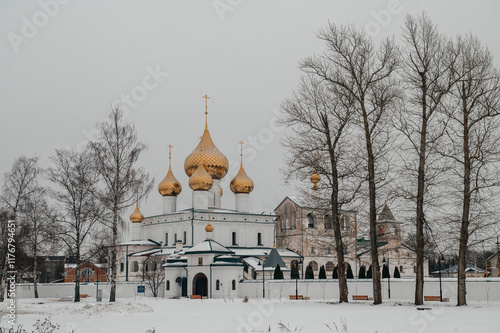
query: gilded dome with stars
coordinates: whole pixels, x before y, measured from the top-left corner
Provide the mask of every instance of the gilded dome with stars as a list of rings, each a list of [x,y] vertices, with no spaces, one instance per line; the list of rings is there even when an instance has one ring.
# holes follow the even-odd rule
[[[191,189],[196,191],[197,190],[203,190],[207,191],[211,189],[213,185],[213,180],[211,176],[207,171],[203,165],[204,164],[200,164],[196,170],[191,176],[188,183]]]

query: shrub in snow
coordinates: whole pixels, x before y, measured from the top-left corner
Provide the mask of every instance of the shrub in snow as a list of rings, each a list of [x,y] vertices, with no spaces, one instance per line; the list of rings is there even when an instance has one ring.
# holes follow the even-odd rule
[[[338,279],[338,271],[337,266],[335,266],[332,274],[332,278],[334,279]]]
[[[306,269],[305,275],[305,279],[314,279],[314,273],[312,268],[309,264]]]
[[[323,265],[320,267],[319,276],[318,278],[321,279],[326,279],[326,273],[324,265]]]
[[[284,279],[284,277],[283,272],[282,272],[279,264],[278,264],[275,269],[274,272],[274,279]]]
[[[370,265],[367,272],[366,277],[366,278],[371,279],[372,279],[372,266]]]
[[[298,265],[294,264],[292,265],[291,274],[291,279],[298,279],[300,278],[299,274]]]
[[[401,278],[399,270],[397,266],[395,266],[393,277],[396,278]]]
[[[366,266],[362,265],[359,270],[358,277],[360,279],[365,279],[366,277]]]
[[[354,278],[351,266],[352,265],[348,264],[347,269],[347,277],[348,279],[352,279]]]
[[[388,266],[387,265],[383,265],[382,274],[382,278],[388,278],[390,277],[389,270]]]

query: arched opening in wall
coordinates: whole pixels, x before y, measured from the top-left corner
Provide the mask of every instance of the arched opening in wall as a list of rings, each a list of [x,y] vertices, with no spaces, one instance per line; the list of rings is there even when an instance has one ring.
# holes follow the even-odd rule
[[[315,228],[315,217],[312,213],[308,213],[307,215],[308,223],[308,228]]]
[[[312,266],[313,271],[318,271],[319,269],[318,263],[316,261],[312,261],[308,264],[311,268]]]
[[[232,290],[236,290],[236,280],[233,279],[232,282]]]
[[[333,225],[332,224],[332,219],[330,215],[326,214],[324,217],[324,228],[327,229],[332,229]]]
[[[291,224],[291,228],[294,229],[296,228],[296,217],[295,206],[293,205],[290,206],[291,210],[290,218]]]
[[[216,280],[216,290],[220,290],[220,280]]]
[[[193,279],[193,294],[195,295],[199,295],[203,297],[207,297],[208,295],[208,280],[205,274],[201,273],[197,273]]]
[[[131,262],[131,272],[138,272],[139,268],[139,266],[138,262],[134,260],[134,261]]]
[[[333,262],[329,261],[328,261],[325,266],[325,270],[328,272],[329,272],[333,271],[335,266]]]

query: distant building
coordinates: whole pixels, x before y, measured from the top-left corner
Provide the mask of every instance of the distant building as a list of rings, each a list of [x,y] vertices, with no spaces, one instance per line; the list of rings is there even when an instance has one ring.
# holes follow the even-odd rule
[[[500,277],[500,250],[494,254],[487,258],[487,263],[488,275],[491,277]]]
[[[465,271],[466,277],[483,277],[485,272],[485,270],[479,267],[475,267],[474,265],[466,265],[466,267]],[[455,265],[441,270],[441,276],[444,277],[457,277],[458,275],[458,265]],[[439,275],[439,270],[436,271],[431,272],[432,277],[438,277]]]
[[[80,282],[97,282],[95,281],[103,282],[107,282],[107,264],[94,264],[87,262],[82,262],[80,269]],[[64,282],[76,282],[76,264],[65,264]]]
[[[328,277],[332,277],[332,272],[337,263],[335,244],[330,211],[328,210],[309,207],[299,204],[297,199],[287,197],[275,208],[275,213],[278,217],[276,224],[276,231],[277,247],[282,248],[287,248],[300,254],[304,257],[303,265],[299,265],[299,272],[304,272],[304,267],[311,265],[317,278],[320,268],[324,264]],[[396,265],[402,277],[415,277],[416,265],[416,252],[410,247],[402,243],[401,223],[396,220],[386,203],[378,217],[377,223],[379,262],[382,267],[384,258],[389,266],[390,275],[393,276]],[[356,211],[347,210],[340,212],[340,220],[345,252],[345,261],[351,266],[354,276],[357,277],[361,265],[365,265],[367,270],[371,263],[370,240],[364,237],[358,239],[357,230],[357,218]],[[424,261],[424,276],[428,276],[428,260]]]

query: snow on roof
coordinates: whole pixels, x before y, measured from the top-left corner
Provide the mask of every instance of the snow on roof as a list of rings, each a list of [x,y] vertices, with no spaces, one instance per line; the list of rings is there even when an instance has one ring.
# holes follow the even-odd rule
[[[231,247],[227,247],[233,251],[236,256],[245,257],[261,257],[269,255],[271,252],[272,248],[258,247],[260,248],[247,248]],[[289,249],[276,249],[281,257],[287,257],[300,258],[301,256],[297,253]]]
[[[130,241],[123,243],[122,243],[118,245],[123,246],[130,245],[128,246],[135,245],[145,245],[158,246],[159,244],[160,243],[153,242],[149,240],[140,240],[138,241]]]
[[[472,265],[466,265],[465,272],[467,273],[472,272],[483,273],[485,272],[483,268],[477,267],[477,271],[476,272],[476,267]],[[442,273],[458,273],[458,265],[455,265],[448,268],[441,270]],[[439,269],[435,271],[431,272],[431,274],[437,274],[439,273]]]
[[[206,239],[206,240],[200,243],[189,249],[184,251],[185,254],[204,253],[227,253],[231,254],[234,252],[219,243],[211,239]]]
[[[186,267],[187,265],[187,263],[185,262],[174,262],[172,263],[166,263],[161,266],[166,268],[169,267]]]

